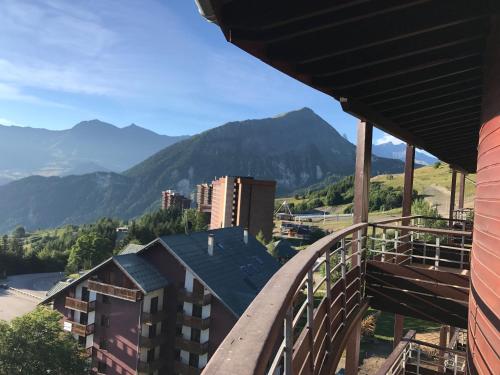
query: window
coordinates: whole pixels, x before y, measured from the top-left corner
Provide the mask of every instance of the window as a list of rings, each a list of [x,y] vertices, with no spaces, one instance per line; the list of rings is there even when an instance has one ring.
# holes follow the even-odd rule
[[[87,287],[83,287],[82,289],[82,293],[81,300],[83,301],[87,301],[88,303],[90,295]]]
[[[107,316],[103,314],[102,316],[101,314],[101,321],[100,323],[101,327],[110,327],[110,318]]]
[[[192,316],[197,317],[202,317],[202,306],[200,305],[193,304],[192,312]]]
[[[181,336],[182,334],[182,327],[181,325],[177,325],[176,328],[176,334],[177,336]]]
[[[82,347],[85,347],[86,343],[86,337],[84,336],[79,336],[78,339],[78,345]]]
[[[175,349],[174,354],[174,360],[175,360],[179,361],[181,357],[180,356],[181,351],[179,349]]]
[[[107,370],[107,366],[106,362],[100,361],[98,363],[97,370],[98,368],[98,373],[105,374],[106,374]]]
[[[155,359],[155,350],[154,348],[147,350],[147,362],[150,363],[154,361]]]
[[[189,364],[190,366],[198,368],[199,364],[199,355],[192,353],[190,353],[189,356]]]
[[[155,297],[151,299],[150,313],[156,313],[158,310],[158,297]]]
[[[149,338],[153,338],[157,336],[157,324],[154,324],[149,326]]]
[[[191,331],[191,341],[197,342],[201,342],[200,341],[201,332],[200,329],[192,328]]]
[[[107,342],[106,338],[101,338],[99,344],[99,348],[102,350],[107,350]]]
[[[80,315],[80,322],[78,323],[85,325],[87,325],[88,321],[88,314],[82,312]]]
[[[109,304],[110,302],[110,297],[107,295],[102,295],[102,302],[105,304]]]

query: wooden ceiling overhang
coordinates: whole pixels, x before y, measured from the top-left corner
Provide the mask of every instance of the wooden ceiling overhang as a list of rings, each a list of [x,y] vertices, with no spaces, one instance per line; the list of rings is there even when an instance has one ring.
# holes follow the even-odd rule
[[[483,64],[491,17],[500,11],[500,0],[197,0],[204,15],[219,25],[227,40],[282,72],[338,100],[345,111],[357,117],[371,122],[381,129],[434,155],[458,169],[470,172],[476,171],[477,149],[483,88]]]

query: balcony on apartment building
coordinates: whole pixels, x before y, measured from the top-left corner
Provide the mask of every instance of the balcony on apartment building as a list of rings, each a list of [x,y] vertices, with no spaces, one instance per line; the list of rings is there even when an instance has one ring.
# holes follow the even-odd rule
[[[64,321],[64,328],[65,330],[70,332],[73,334],[84,337],[88,336],[94,333],[94,327],[95,327],[94,323],[90,324],[84,324],[69,320],[65,320],[67,321]]]
[[[200,343],[199,341],[192,340],[181,337],[176,337],[175,341],[175,345],[176,349],[182,350],[195,354],[202,355],[208,353],[208,350],[209,342]]]
[[[200,375],[202,370],[198,368],[188,364],[183,363],[179,361],[175,361],[174,364],[174,372],[179,374],[188,375]]]
[[[95,310],[95,301],[87,301],[71,297],[66,297],[65,300],[65,307],[72,310],[79,311],[84,313],[88,313]]]
[[[136,302],[142,299],[142,294],[140,290],[127,288],[114,285],[99,280],[93,279],[88,279],[88,290],[96,292],[96,293],[110,296],[134,302]]]
[[[156,359],[148,361],[139,361],[138,364],[137,369],[138,373],[144,373],[149,374],[154,372],[155,371],[160,369],[166,365],[167,361],[165,358],[158,358],[160,359]]]
[[[204,330],[209,328],[210,324],[210,317],[205,318],[187,315],[183,312],[178,312],[177,315],[177,323],[181,325],[183,325],[201,330]]]
[[[141,347],[150,349],[161,345],[165,343],[167,340],[166,336],[162,335],[156,335],[158,336],[150,337],[144,336],[140,336],[140,342],[139,344]]]
[[[211,294],[206,294],[201,290],[190,292],[183,288],[179,290],[179,300],[190,303],[203,306],[207,305],[211,303],[211,298],[212,298]]]
[[[143,312],[142,315],[142,323],[148,325],[153,325],[167,319],[168,313],[167,315],[167,311],[163,310],[157,310],[159,311],[151,312]]]

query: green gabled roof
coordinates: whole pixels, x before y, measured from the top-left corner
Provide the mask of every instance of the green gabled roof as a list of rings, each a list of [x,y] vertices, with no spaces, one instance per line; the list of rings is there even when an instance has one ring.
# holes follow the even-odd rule
[[[126,254],[113,257],[113,260],[122,271],[128,275],[132,280],[145,294],[155,290],[162,288],[168,285],[167,279],[152,265],[142,258],[134,254]]]
[[[232,227],[194,233],[178,235],[164,236],[160,238],[160,243],[173,253],[211,292],[237,316],[241,316],[245,310],[268,281],[280,267],[279,263],[268,253],[265,247],[252,236],[248,235],[248,245],[243,242],[243,229],[239,227]],[[209,234],[213,234],[215,239],[214,251],[212,256],[208,255],[207,248]]]

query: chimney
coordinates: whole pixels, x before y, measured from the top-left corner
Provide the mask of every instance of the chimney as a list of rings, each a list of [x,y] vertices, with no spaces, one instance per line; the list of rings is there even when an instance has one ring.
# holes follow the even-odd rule
[[[243,232],[243,240],[245,244],[248,244],[248,230],[246,227]]]
[[[208,236],[208,255],[211,256],[213,255],[214,247],[214,235],[210,233]]]

